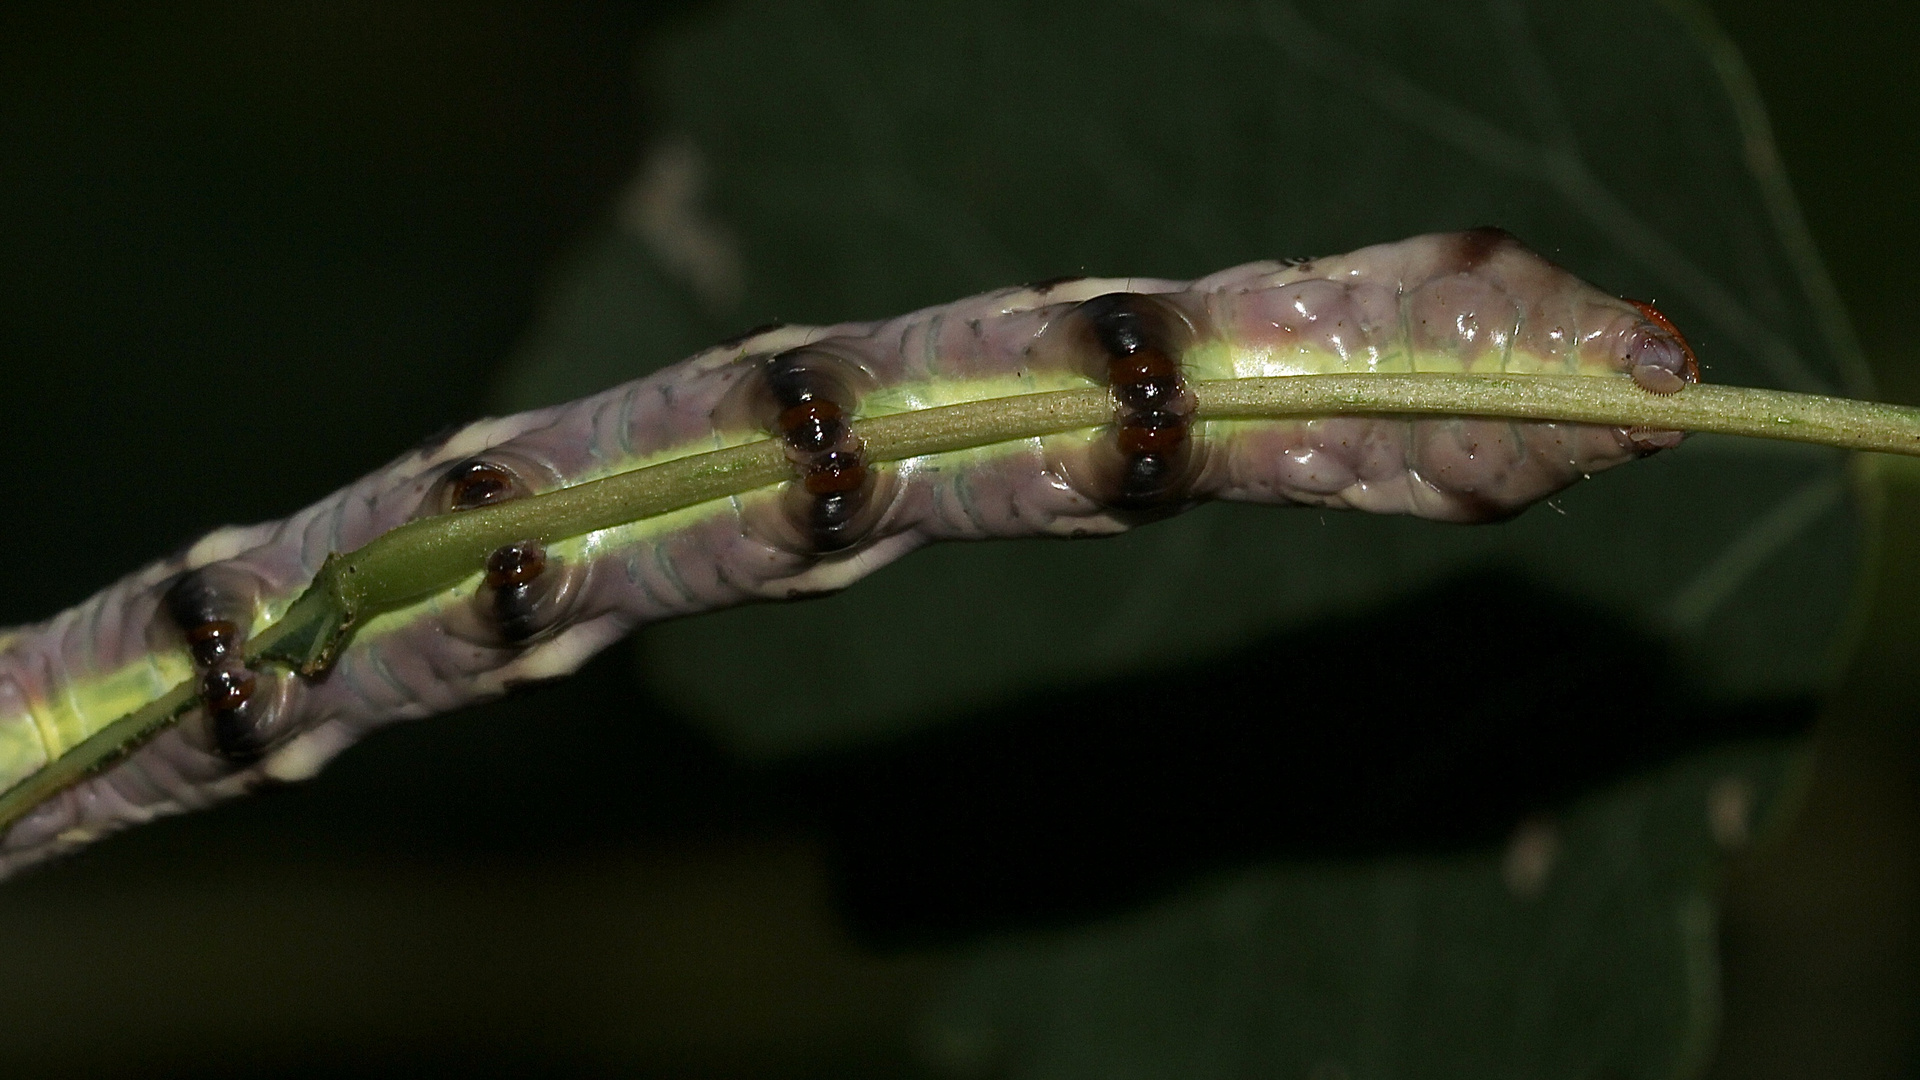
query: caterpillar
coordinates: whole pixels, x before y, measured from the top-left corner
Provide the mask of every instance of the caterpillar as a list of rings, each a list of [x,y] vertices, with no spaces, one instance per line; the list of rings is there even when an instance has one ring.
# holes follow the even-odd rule
[[[1230,388],[1250,380],[1303,375],[1437,372],[1610,378],[1665,396],[1699,380],[1698,362],[1680,332],[1651,306],[1607,295],[1495,229],[1423,236],[1327,258],[1251,263],[1192,281],[1077,278],[1009,288],[880,322],[762,327],[649,376],[566,405],[475,423],[431,441],[283,521],[219,530],[43,623],[0,634],[0,875],[134,823],[203,806],[269,782],[303,779],[376,726],[485,701],[521,684],[561,676],[641,624],[751,601],[790,599],[838,589],[924,544],[942,540],[1110,535],[1212,498],[1405,514],[1458,523],[1504,519],[1589,474],[1675,444],[1678,431],[1476,417],[1353,415],[1281,420],[1235,417]],[[942,418],[969,408],[1016,434],[942,443]]]

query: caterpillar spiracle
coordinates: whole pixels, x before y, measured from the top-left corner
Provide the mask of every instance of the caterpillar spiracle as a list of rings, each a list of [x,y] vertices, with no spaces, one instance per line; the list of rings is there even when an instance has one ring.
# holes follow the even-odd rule
[[[1477,417],[1363,415],[1281,420],[1236,418],[1215,405],[1238,380],[1326,373],[1439,372],[1608,377],[1668,395],[1699,379],[1689,346],[1659,313],[1586,284],[1495,229],[1424,236],[1328,258],[1247,264],[1196,280],[1074,279],[1010,288],[879,322],[763,328],[646,377],[566,405],[476,423],[430,442],[283,521],[219,530],[50,619],[0,636],[0,874],[159,815],[198,808],[271,780],[302,779],[375,727],[487,700],[521,683],[562,675],[641,624],[733,605],[834,591],[921,545],[940,540],[1107,535],[1209,499],[1355,509],[1469,523],[1505,518],[1587,475],[1675,443],[1677,432]],[[1010,430],[1042,431],[954,448],[936,434],[950,406],[1003,402]],[[1092,419],[1047,424],[1062,402],[1100,402]],[[872,451],[883,428],[894,433],[889,461]],[[383,568],[405,561],[415,574],[382,579]]]

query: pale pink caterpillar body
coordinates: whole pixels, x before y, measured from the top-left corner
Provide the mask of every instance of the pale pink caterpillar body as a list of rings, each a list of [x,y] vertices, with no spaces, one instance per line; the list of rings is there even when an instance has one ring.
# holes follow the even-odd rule
[[[1420,371],[1627,377],[1650,392],[1672,393],[1699,376],[1688,346],[1658,312],[1593,288],[1494,229],[1419,237],[1326,259],[1247,264],[1197,280],[1079,279],[1008,289],[878,322],[759,330],[647,377],[563,406],[479,422],[426,445],[283,521],[218,531],[44,623],[0,636],[0,873],[160,814],[198,807],[267,781],[303,778],[374,727],[486,700],[520,683],[563,675],[640,624],[736,604],[832,591],[933,540],[1110,534],[1211,498],[1355,509],[1469,523],[1506,517],[1589,474],[1673,443],[1676,433],[1502,419],[1363,416],[1291,421],[1209,419],[1195,386],[1251,376]],[[354,551],[410,521],[491,506],[770,437],[790,466],[791,479],[578,535],[500,544],[455,584],[365,620],[337,653],[305,673],[252,657],[246,643],[277,625],[334,554]],[[883,463],[869,458],[861,422],[962,403],[1096,387],[1112,395],[1110,424]],[[114,725],[167,699],[179,702],[150,730],[122,731]],[[54,786],[63,764],[98,758],[99,767]]]

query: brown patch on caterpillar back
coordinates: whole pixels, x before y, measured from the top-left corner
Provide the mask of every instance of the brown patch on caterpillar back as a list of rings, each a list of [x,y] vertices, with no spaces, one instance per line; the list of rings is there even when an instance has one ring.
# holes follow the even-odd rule
[[[1494,226],[1480,226],[1453,235],[1456,271],[1464,273],[1473,271],[1501,250],[1510,247],[1525,249],[1518,239],[1504,229]]]

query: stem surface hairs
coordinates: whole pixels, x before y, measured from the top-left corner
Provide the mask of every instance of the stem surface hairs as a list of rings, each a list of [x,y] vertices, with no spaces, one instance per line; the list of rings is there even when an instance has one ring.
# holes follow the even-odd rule
[[[834,591],[921,545],[940,540],[1109,535],[1213,498],[1406,514],[1455,523],[1500,520],[1590,474],[1678,443],[1680,430],[1720,430],[1912,453],[1920,444],[1920,417],[1893,407],[1699,385],[1692,350],[1659,312],[1589,286],[1494,229],[1424,236],[1328,258],[1247,264],[1191,282],[1081,278],[1010,288],[880,322],[757,330],[646,377],[566,405],[477,423],[423,446],[283,521],[218,531],[43,623],[0,633],[0,875],[151,817],[195,808],[268,782],[303,778],[374,727],[492,698],[519,684],[563,675],[640,624],[750,602]]]

